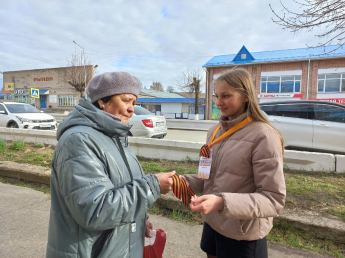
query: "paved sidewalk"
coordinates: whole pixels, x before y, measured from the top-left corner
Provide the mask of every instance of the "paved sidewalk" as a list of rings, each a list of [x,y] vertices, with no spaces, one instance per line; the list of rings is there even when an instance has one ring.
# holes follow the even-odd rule
[[[4,184],[0,183],[0,258],[44,258],[45,254],[49,216],[50,200],[50,195],[45,194],[28,188]],[[167,233],[167,242],[164,254],[164,258],[191,258],[206,257],[199,247],[202,226],[191,226],[187,224],[156,215],[150,215],[150,220],[153,224],[154,228],[161,228]],[[269,244],[269,258],[285,258],[292,257],[296,258],[311,257],[330,257],[316,254],[312,252],[295,249],[276,244]]]

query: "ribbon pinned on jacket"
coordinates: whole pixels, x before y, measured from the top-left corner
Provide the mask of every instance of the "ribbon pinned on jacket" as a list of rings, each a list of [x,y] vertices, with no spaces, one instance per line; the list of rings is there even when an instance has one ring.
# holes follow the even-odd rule
[[[176,174],[172,177],[173,181],[173,192],[175,196],[179,199],[181,199],[185,206],[188,208],[188,206],[192,196],[196,195],[195,194],[190,187],[187,186],[187,183],[185,179],[183,178],[180,179],[179,175],[177,174]]]

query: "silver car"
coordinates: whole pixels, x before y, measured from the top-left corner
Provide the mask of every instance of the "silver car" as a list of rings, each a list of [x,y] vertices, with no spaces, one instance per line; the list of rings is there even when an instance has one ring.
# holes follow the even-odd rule
[[[333,153],[345,154],[345,106],[339,104],[316,100],[302,100],[298,101],[281,101],[265,103],[260,103],[260,107],[268,116],[270,123],[280,131],[283,136],[285,143],[287,149],[299,150],[300,149],[304,150],[319,151]]]
[[[166,120],[164,116],[157,116],[153,114],[145,108],[138,106],[134,106],[134,114],[129,120],[129,125],[133,125],[131,129],[128,134],[130,136],[139,137],[154,138],[158,138],[163,139],[167,133],[167,129]]]

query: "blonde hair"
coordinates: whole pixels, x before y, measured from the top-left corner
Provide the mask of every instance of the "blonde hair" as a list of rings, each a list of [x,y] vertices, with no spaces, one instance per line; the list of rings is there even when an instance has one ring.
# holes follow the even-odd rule
[[[248,101],[246,104],[246,108],[247,114],[250,113],[256,120],[266,124],[270,126],[276,130],[280,138],[283,154],[284,152],[284,140],[280,132],[273,126],[271,124],[265,115],[264,115],[259,106],[255,95],[254,88],[250,73],[246,70],[241,68],[234,68],[226,71],[217,78],[216,81],[224,81],[229,86],[241,91],[248,99]]]

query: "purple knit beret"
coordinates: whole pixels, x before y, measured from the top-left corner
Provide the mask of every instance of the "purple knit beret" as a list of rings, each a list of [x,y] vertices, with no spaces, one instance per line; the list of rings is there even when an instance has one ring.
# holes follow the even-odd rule
[[[123,94],[129,93],[134,95],[138,98],[140,92],[142,87],[142,83],[140,81],[137,77],[133,76],[126,72],[107,72],[100,75],[95,76],[89,83],[86,90],[87,95],[90,97],[92,103],[93,103],[102,98],[114,95]]]

